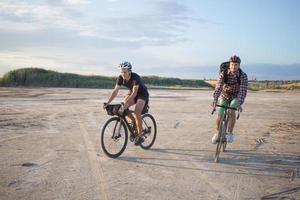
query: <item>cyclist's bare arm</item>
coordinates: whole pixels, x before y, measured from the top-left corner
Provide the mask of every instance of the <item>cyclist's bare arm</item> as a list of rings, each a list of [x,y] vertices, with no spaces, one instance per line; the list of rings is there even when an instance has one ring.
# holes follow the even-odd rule
[[[131,93],[127,99],[127,100],[124,105],[124,109],[127,109],[130,105],[127,103],[133,101],[137,94],[139,87],[139,85],[135,85],[133,88],[133,92]]]
[[[220,96],[223,89],[224,82],[224,78],[223,73],[220,73],[219,76],[219,78],[214,91],[213,96],[214,100],[212,104],[212,107],[215,107],[217,103],[217,101],[219,97]]]
[[[242,105],[238,105],[237,108],[238,111],[241,112],[243,111]]]
[[[118,84],[116,84],[114,89],[113,90],[113,91],[107,103],[108,104],[110,104],[113,100],[118,94],[120,87]]]

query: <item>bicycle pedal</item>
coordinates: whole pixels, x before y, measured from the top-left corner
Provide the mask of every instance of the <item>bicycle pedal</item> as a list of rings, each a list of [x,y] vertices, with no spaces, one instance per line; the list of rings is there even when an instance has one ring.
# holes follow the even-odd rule
[[[135,135],[131,134],[129,138],[131,142],[134,142],[135,140]]]

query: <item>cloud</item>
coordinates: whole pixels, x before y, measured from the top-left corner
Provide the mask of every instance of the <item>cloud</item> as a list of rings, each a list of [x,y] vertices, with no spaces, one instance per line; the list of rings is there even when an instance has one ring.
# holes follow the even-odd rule
[[[64,0],[65,3],[71,5],[81,5],[88,4],[91,2],[87,0]]]
[[[120,4],[119,13],[126,13],[125,15],[120,15],[100,18],[97,24],[97,29],[98,37],[102,38],[104,37],[113,41],[126,42],[129,44],[133,43],[137,43],[143,46],[151,45],[158,46],[170,45],[185,41],[187,40],[186,33],[191,22],[192,23],[206,23],[207,20],[195,18],[191,9],[186,6],[175,1],[152,1],[144,6],[148,8],[148,9],[131,14],[127,14],[126,9],[128,8],[123,8]]]
[[[0,26],[0,31],[11,32],[25,31],[28,32],[37,32],[46,30],[51,29],[66,29],[79,31],[87,29],[80,21],[77,21],[80,14],[80,10],[78,7],[74,7],[74,5],[80,5],[87,1],[67,1],[64,3],[60,1],[53,1],[51,4],[46,1],[41,1],[38,3],[30,3],[25,1],[17,2],[0,2],[0,17],[2,22]]]
[[[182,3],[169,0],[159,1],[155,0],[131,1],[111,1],[58,0],[27,0],[0,1],[0,66],[37,67],[49,68],[61,71],[79,72],[84,73],[83,66],[96,72],[110,74],[117,69],[108,66],[114,66],[123,60],[130,60],[143,66],[143,63],[151,64],[159,62],[162,66],[166,63],[180,63],[183,56],[179,55],[174,60],[176,53],[169,53],[167,49],[174,49],[175,46],[188,40],[187,31],[191,23],[208,23],[205,19],[197,18],[192,9]],[[149,55],[153,49],[157,50],[154,55]]]
[[[203,19],[196,19],[193,15],[192,11],[186,5],[171,1],[155,1],[140,3],[139,6],[145,12],[141,12],[138,7],[132,12],[128,12],[128,8],[123,6],[120,2],[114,1],[113,7],[120,11],[111,13],[107,16],[101,15],[101,11],[108,12],[112,5],[102,6],[98,4],[100,11],[99,13],[87,14],[87,5],[91,6],[92,2],[85,0],[52,0],[54,1],[46,0],[42,1],[26,1],[0,2],[0,17],[2,22],[0,25],[0,32],[27,32],[44,34],[45,30],[53,33],[68,32],[74,35],[74,33],[78,36],[78,40],[84,37],[88,37],[102,44],[110,41],[112,45],[117,44],[124,46],[134,47],[141,46],[160,46],[171,45],[180,42],[186,41],[186,31],[190,23],[206,23],[207,21]],[[47,43],[46,36],[44,42]]]

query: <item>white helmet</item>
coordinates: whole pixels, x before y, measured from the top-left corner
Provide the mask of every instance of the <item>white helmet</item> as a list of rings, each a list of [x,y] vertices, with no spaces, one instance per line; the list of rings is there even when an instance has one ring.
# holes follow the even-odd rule
[[[131,63],[126,61],[126,62],[121,63],[119,66],[120,69],[126,69],[131,71],[132,67]]]

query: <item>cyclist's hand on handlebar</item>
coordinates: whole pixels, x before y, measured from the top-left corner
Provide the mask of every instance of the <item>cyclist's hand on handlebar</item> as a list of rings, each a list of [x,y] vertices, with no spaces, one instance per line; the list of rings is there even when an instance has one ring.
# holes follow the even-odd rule
[[[123,111],[127,110],[129,106],[127,105],[129,104],[123,102],[121,103]]]
[[[214,108],[216,107],[216,102],[212,102],[211,107]]]
[[[106,102],[104,102],[103,105],[103,109],[107,109],[106,108],[109,104]]]
[[[242,112],[243,110],[242,106],[238,106],[237,109],[239,112]]]
[[[212,108],[212,113],[210,114],[214,114],[214,113],[216,110],[216,102],[214,101],[211,105],[213,109]]]
[[[127,110],[129,109],[125,108],[125,105],[122,101],[121,106],[119,110],[119,114],[123,115],[123,116],[127,115]]]

